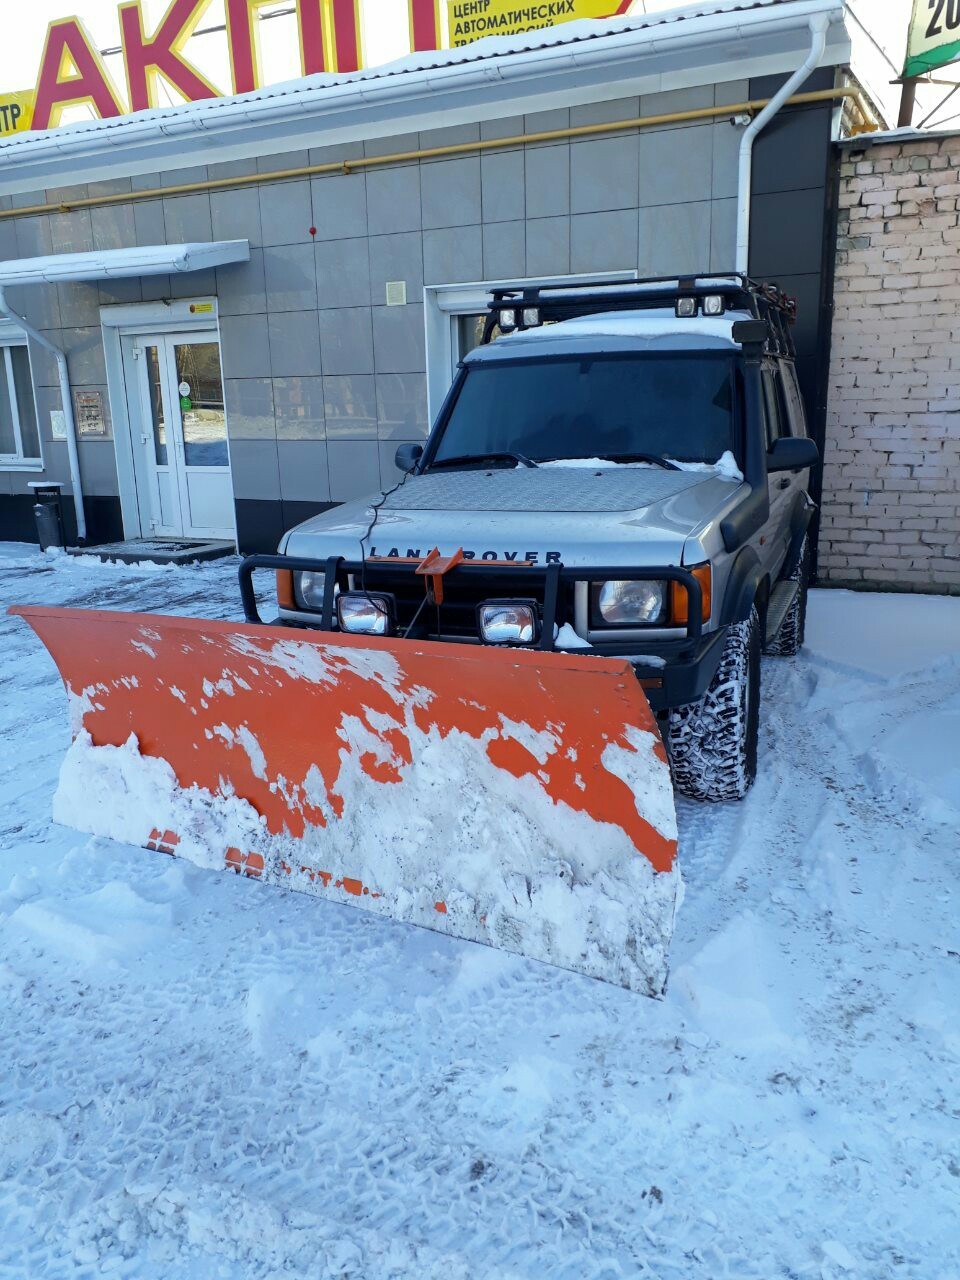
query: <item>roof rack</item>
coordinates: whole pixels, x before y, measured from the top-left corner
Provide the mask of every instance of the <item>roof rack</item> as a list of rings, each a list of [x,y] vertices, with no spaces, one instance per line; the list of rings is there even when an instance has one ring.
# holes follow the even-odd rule
[[[613,282],[606,280],[507,285],[492,290],[482,342],[490,343],[500,332],[512,332],[590,315],[616,311],[672,308],[680,319],[699,316],[718,317],[729,311],[743,312],[766,323],[768,332],[767,351],[773,354],[794,358],[795,348],[791,330],[797,318],[797,302],[775,284],[758,281],[737,272],[660,277]]]

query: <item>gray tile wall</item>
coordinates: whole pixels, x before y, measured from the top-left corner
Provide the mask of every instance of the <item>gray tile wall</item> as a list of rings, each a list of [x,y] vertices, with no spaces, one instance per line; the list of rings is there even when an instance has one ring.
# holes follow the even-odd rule
[[[197,194],[174,195],[141,203],[0,223],[0,245],[10,256],[190,240],[247,238],[253,248],[249,264],[218,269],[216,275],[26,290],[17,299],[33,322],[66,345],[74,383],[105,387],[98,306],[212,292],[219,297],[223,368],[237,498],[301,502],[341,501],[397,479],[393,458],[397,444],[427,435],[423,285],[632,268],[651,275],[732,267],[738,130],[722,121],[582,139],[540,142],[518,149]],[[748,85],[735,83],[599,104],[349,146],[122,180],[111,190],[133,190],[285,167],[599,122],[745,99]],[[54,362],[36,350],[34,368],[43,395],[42,432],[49,441],[49,408],[59,406]],[[84,448],[83,459],[98,493],[110,492],[109,443]],[[406,281],[407,306],[386,307],[386,282]],[[63,449],[48,453],[58,467]]]

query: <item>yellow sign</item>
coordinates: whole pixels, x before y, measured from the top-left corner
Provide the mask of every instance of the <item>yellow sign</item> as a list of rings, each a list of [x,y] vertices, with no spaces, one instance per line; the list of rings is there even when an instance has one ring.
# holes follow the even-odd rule
[[[449,43],[451,47],[460,47],[487,36],[515,34],[550,27],[561,23],[582,19],[608,18],[627,11],[631,0],[515,0],[448,0]]]
[[[0,136],[29,131],[32,123],[35,95],[33,91],[0,94]]]
[[[106,119],[158,106],[160,83],[188,103],[219,96],[225,91],[212,83],[191,59],[189,45],[214,0],[171,0],[159,23],[149,26],[142,11],[143,0],[123,0],[118,6],[119,48],[125,85],[121,86],[105,64],[104,57],[79,18],[71,15],[50,22],[33,90],[0,94],[0,135],[59,127],[66,112],[82,106],[96,119]],[[520,33],[582,18],[606,18],[627,12],[633,0],[448,0],[450,46],[461,46],[488,35]],[[365,65],[361,38],[364,0],[293,0],[302,75],[356,71]],[[228,93],[241,94],[261,88],[262,74],[259,44],[259,20],[276,0],[222,0],[226,19],[224,31],[231,73]],[[406,0],[412,52],[441,48],[441,0]]]

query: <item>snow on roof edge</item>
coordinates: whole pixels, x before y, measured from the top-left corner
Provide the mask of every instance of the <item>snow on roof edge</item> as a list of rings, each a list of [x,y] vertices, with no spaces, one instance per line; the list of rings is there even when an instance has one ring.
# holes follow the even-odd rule
[[[113,146],[134,133],[175,134],[181,129],[208,132],[230,116],[243,116],[251,109],[259,113],[288,106],[292,110],[322,103],[326,90],[355,87],[364,100],[391,94],[384,82],[467,65],[508,59],[513,66],[524,61],[525,54],[632,35],[640,37],[659,28],[702,18],[738,15],[730,26],[756,21],[754,15],[774,9],[800,16],[816,10],[841,10],[845,0],[712,0],[707,4],[690,4],[652,14],[634,14],[608,19],[585,19],[515,36],[489,36],[460,48],[414,53],[385,64],[349,73],[326,73],[295,79],[239,95],[229,95],[106,119],[75,122],[52,130],[14,134],[0,140],[0,156],[8,163],[50,150],[67,153],[99,138]]]

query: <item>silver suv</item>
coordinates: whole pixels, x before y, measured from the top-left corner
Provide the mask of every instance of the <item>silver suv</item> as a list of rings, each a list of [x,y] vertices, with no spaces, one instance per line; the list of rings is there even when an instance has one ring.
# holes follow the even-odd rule
[[[286,534],[277,557],[249,556],[240,571],[247,620],[258,620],[251,575],[256,568],[276,568],[281,623],[458,643],[508,645],[628,657],[659,718],[678,790],[705,801],[742,798],[756,771],[761,652],[794,655],[803,641],[808,570],[809,474],[819,455],[807,433],[790,332],[796,305],[776,288],[737,275],[629,283],[504,289],[493,293],[483,343],[463,360],[426,445],[401,445],[396,460],[404,478],[392,489],[312,518]]]

